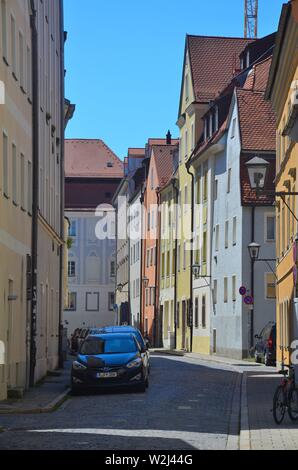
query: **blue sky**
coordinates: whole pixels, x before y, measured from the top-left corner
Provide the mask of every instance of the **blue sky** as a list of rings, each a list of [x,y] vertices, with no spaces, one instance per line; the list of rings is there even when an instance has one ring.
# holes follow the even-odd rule
[[[178,135],[176,124],[180,91],[183,56],[186,33],[191,34],[229,36],[243,36],[244,0],[185,0],[86,0],[64,0],[65,10],[65,30],[69,32],[66,47],[66,95],[76,106],[76,112],[67,129],[67,138],[102,138],[121,159],[126,155],[128,147],[142,147],[149,137],[163,137],[169,128],[174,136]],[[259,0],[259,38],[277,29],[283,0]]]

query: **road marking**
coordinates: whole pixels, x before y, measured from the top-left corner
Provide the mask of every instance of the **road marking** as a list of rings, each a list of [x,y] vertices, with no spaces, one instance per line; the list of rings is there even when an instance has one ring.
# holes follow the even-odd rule
[[[128,437],[141,437],[156,439],[164,439],[179,440],[186,443],[196,449],[201,449],[203,444],[208,441],[208,448],[218,449],[218,439],[223,438],[223,448],[224,446],[224,441],[226,438],[226,434],[217,434],[216,440],[213,433],[205,433],[186,431],[172,431],[168,430],[144,429],[102,429],[103,428],[97,429],[83,428],[81,429],[55,429],[33,430],[28,430],[29,433],[40,433],[38,434],[46,433],[77,434],[102,435]]]

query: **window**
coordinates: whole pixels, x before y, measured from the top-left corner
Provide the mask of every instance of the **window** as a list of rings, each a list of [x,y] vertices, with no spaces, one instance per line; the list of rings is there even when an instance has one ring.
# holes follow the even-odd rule
[[[152,191],[154,188],[154,176],[153,169],[151,169],[150,182],[152,183],[150,184],[151,186]]]
[[[163,278],[165,274],[165,253],[163,252],[161,256],[161,277]]]
[[[110,263],[110,277],[115,277],[116,273],[116,265],[115,260],[112,260]]]
[[[20,199],[21,207],[24,211],[25,209],[25,158],[23,154],[21,154],[20,171]]]
[[[1,5],[2,31],[2,49],[3,57],[6,63],[7,63],[7,17],[6,4],[6,0],[1,0]]]
[[[201,175],[202,174],[198,173],[196,181],[197,195],[197,204],[200,204],[201,200]]]
[[[276,297],[276,284],[275,286],[276,281],[275,277],[273,273],[265,273],[265,283],[266,295],[266,299],[275,299]]]
[[[31,94],[32,89],[31,74],[31,52],[29,46],[27,46],[26,57],[27,57],[26,62],[27,71],[26,78],[27,82],[26,86],[28,94],[28,98],[30,101],[31,97],[32,93]]]
[[[213,283],[213,303],[216,304],[217,304],[217,280],[214,280]]]
[[[227,303],[228,301],[228,279],[226,276],[224,279],[224,302]]]
[[[228,239],[229,235],[229,223],[227,220],[225,223],[225,248],[227,249],[229,245]]]
[[[219,225],[216,225],[215,232],[215,251],[219,251]]]
[[[193,151],[195,147],[195,136],[194,127],[194,123],[192,123],[191,128],[191,151]]]
[[[17,154],[16,145],[14,144],[12,144],[12,196],[14,204],[17,205]]]
[[[76,262],[74,261],[68,261],[68,277],[75,277],[76,275]]]
[[[148,211],[147,218],[147,230],[150,231],[150,211]]]
[[[183,270],[186,270],[186,242],[184,242],[183,245]]]
[[[185,133],[184,144],[184,148],[185,158],[187,161],[188,155],[188,132],[186,129]]]
[[[99,293],[97,292],[86,292],[86,311],[99,311]]]
[[[12,69],[13,75],[16,79],[17,78],[16,65],[16,35],[15,20],[13,16],[11,16],[11,51]]]
[[[216,201],[218,197],[218,180],[216,179],[214,183],[214,200]]]
[[[68,292],[68,296],[67,305],[65,310],[70,311],[76,311],[77,294],[74,292]]]
[[[188,202],[188,188],[189,187],[185,186],[184,191],[184,212],[187,212],[188,206],[187,208]]]
[[[24,67],[24,41],[23,36],[21,32],[19,32],[19,67],[20,81],[20,85],[23,91],[25,90],[25,86]]]
[[[195,299],[195,328],[198,328],[199,326],[199,300],[197,296]]]
[[[274,215],[267,215],[265,220],[266,220],[265,224],[266,234],[266,240],[264,241],[275,241],[275,219]],[[291,212],[289,211],[288,211],[289,213]]]
[[[202,328],[206,328],[206,296],[204,295],[203,294],[202,299]]]
[[[112,292],[108,294],[108,307],[109,311],[113,311],[115,302],[115,294]]]
[[[231,187],[231,169],[232,168],[228,169],[228,173],[227,188],[227,193],[230,193]]]
[[[168,250],[167,253],[167,265],[166,265],[167,267],[166,272],[168,278],[170,275],[170,250]]]
[[[180,272],[181,260],[181,246],[179,242],[178,247],[177,263],[177,268],[178,272]]]
[[[236,277],[234,274],[232,277],[232,301],[235,302],[236,300]]]
[[[232,125],[231,134],[231,138],[232,140],[235,136],[236,126],[236,118],[233,118]]]
[[[149,268],[150,264],[150,249],[147,249],[147,260],[146,267]]]
[[[204,165],[204,181],[203,196],[203,200],[206,201],[207,201],[208,195],[208,169],[206,165]]]
[[[146,302],[146,306],[150,305],[149,304],[149,290],[150,289],[146,288],[145,296]]]
[[[203,234],[203,241],[202,258],[203,258],[202,260],[203,264],[206,264],[207,262],[207,234],[206,230]]]
[[[189,97],[189,78],[188,73],[185,77],[185,100],[188,101]]]
[[[28,188],[27,192],[28,198],[28,213],[31,214],[32,214],[32,166],[31,162],[28,162],[27,169],[27,176]]]
[[[237,217],[235,217],[237,216],[233,217],[233,245],[235,246],[237,242]]]
[[[69,229],[69,233],[68,233],[70,237],[76,237],[77,233],[77,222],[75,220],[71,220],[70,223]]]
[[[176,327],[179,328],[180,326],[180,304],[181,303],[177,302],[176,309]]]
[[[3,131],[3,192],[6,197],[8,197],[9,196],[8,191],[8,140],[7,136]]]

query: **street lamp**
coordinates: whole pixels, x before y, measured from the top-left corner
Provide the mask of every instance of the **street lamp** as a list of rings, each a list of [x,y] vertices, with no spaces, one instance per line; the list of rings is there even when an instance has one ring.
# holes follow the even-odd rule
[[[192,273],[195,278],[195,279],[204,278],[211,278],[211,276],[204,275],[200,275],[201,265],[197,264],[193,264],[192,267]]]
[[[147,288],[149,283],[149,279],[146,277],[144,277],[143,280],[144,288],[146,289]]]
[[[255,242],[253,242],[248,245],[248,249],[251,260],[254,261],[258,260],[259,256],[260,246],[261,245]]]
[[[270,163],[262,158],[256,156],[247,162],[246,163],[248,170],[250,185],[252,189],[264,189],[265,182],[268,168]]]

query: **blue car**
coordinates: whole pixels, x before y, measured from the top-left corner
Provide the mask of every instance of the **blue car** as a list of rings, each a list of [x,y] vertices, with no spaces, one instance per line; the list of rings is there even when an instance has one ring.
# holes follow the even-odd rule
[[[81,345],[77,359],[72,363],[71,378],[71,388],[73,394],[77,394],[80,390],[89,389],[98,389],[120,387],[127,387],[136,389],[141,392],[145,392],[149,384],[148,379],[148,364],[147,357],[144,353],[143,349],[133,334],[129,333],[122,334],[110,333],[89,335]]]
[[[146,342],[141,333],[140,330],[132,326],[128,325],[123,325],[121,326],[106,326],[101,328],[97,328],[91,329],[89,334],[111,334],[109,333],[118,334],[125,334],[130,333],[134,335],[141,346],[143,352],[142,354],[147,356],[148,368],[150,374],[150,356],[149,347],[148,349],[149,344]]]

